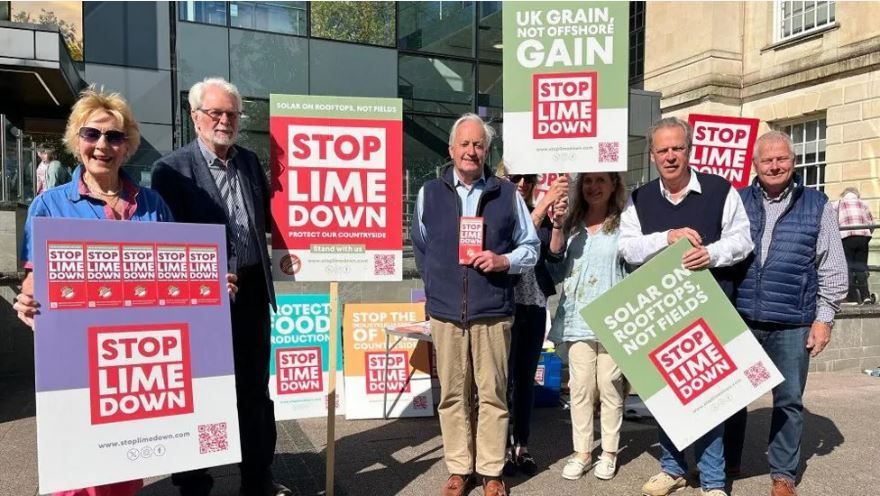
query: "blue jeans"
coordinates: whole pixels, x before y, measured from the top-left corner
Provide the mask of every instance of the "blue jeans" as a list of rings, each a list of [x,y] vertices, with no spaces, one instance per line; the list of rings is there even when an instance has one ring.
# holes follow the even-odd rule
[[[768,326],[762,329],[760,324],[751,323],[753,333],[784,378],[784,382],[773,389],[773,403],[768,450],[768,459],[771,477],[776,478],[785,478],[795,482],[800,458],[800,451],[803,428],[803,403],[802,399],[807,377],[810,356],[806,344],[810,331],[810,327],[786,328],[781,329]],[[731,465],[738,465],[742,455],[742,440],[745,435],[747,414],[744,408],[726,422],[725,439],[740,440],[736,451],[737,443],[727,442],[733,450],[728,450],[727,457]]]
[[[722,423],[711,430],[694,442],[695,457],[700,473],[700,485],[703,490],[721,489],[725,488],[725,464],[723,442],[724,427]],[[687,464],[683,452],[677,449],[661,427],[659,435],[661,450],[660,462],[662,471],[674,477],[684,477],[687,472]]]

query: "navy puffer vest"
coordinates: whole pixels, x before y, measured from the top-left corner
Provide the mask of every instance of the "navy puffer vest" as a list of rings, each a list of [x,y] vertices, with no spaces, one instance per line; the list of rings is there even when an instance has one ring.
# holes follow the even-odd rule
[[[816,248],[822,214],[827,202],[826,195],[816,190],[801,186],[799,178],[795,177],[796,184],[789,205],[776,223],[769,248],[761,245],[766,219],[762,189],[755,178],[752,185],[739,191],[751,225],[751,235],[755,246],[752,254],[743,263],[744,276],[737,289],[736,308],[745,319],[757,322],[802,326],[811,324],[815,320],[818,286],[818,276],[816,268]],[[764,264],[760,262],[762,251],[769,250]]]
[[[422,220],[428,237],[422,261],[422,273],[427,301],[426,308],[428,315],[466,325],[474,320],[493,317],[508,317],[514,315],[513,277],[505,272],[484,273],[471,267],[458,264],[458,222],[462,212],[461,200],[455,190],[452,166],[448,166],[439,177],[424,184]],[[486,173],[486,187],[479,200],[476,216],[483,216],[484,228],[484,248],[498,254],[510,253],[515,246],[513,240],[516,225],[517,191],[514,184]]]

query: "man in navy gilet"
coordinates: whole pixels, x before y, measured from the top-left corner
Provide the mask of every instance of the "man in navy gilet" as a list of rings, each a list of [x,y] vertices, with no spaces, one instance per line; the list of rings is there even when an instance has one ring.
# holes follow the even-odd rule
[[[772,130],[757,139],[753,160],[756,176],[752,185],[740,191],[751,225],[751,237],[755,246],[753,254],[740,265],[742,275],[736,291],[736,308],[785,379],[773,392],[773,404],[768,451],[773,496],[792,496],[796,494],[795,486],[803,427],[803,395],[810,358],[820,354],[830,340],[834,317],[848,290],[847,267],[838,228],[837,213],[822,192],[806,187],[794,171],[794,148],[788,134]],[[739,469],[746,426],[746,409],[727,420],[725,435],[726,458],[730,466]]]
[[[650,130],[648,142],[650,153],[660,177],[633,191],[621,218],[620,253],[632,265],[641,265],[666,247],[685,237],[693,246],[683,256],[683,266],[689,270],[709,269],[730,298],[733,294],[733,275],[729,267],[746,258],[753,246],[749,231],[749,223],[740,197],[727,181],[719,176],[700,173],[690,168],[688,163],[692,140],[691,127],[679,118],[670,117],[659,120]],[[726,485],[722,423],[694,442],[695,456],[699,468],[702,494],[708,496],[726,496],[724,489]],[[661,472],[649,479],[642,489],[644,494],[650,496],[664,496],[685,486],[687,469],[683,452],[678,451],[661,427],[660,432],[661,458]]]
[[[527,208],[513,183],[494,176],[484,165],[494,131],[475,114],[466,114],[455,122],[450,133],[449,151],[453,164],[444,168],[440,177],[427,182],[419,191],[412,229],[412,239],[416,262],[425,285],[426,302],[437,359],[437,369],[441,387],[438,409],[447,467],[451,475],[440,492],[445,496],[458,496],[469,493],[475,474],[481,477],[485,496],[506,496],[506,490],[501,477],[504,463],[508,425],[507,390],[507,366],[514,310],[513,275],[536,264],[539,242]],[[472,256],[467,264],[459,264],[459,220],[461,216],[483,217],[483,249]],[[474,406],[472,384],[476,384],[479,407]]]

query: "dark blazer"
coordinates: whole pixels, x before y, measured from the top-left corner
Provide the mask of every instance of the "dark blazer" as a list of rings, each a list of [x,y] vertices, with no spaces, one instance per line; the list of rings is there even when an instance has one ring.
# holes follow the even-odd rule
[[[196,140],[158,160],[152,166],[151,187],[161,195],[173,213],[176,222],[228,225],[228,221],[223,201]],[[251,151],[236,145],[236,163],[239,167],[242,195],[257,241],[271,306],[276,307],[275,293],[271,275],[271,268],[265,234],[271,232],[270,201],[270,191],[267,179],[256,155]]]

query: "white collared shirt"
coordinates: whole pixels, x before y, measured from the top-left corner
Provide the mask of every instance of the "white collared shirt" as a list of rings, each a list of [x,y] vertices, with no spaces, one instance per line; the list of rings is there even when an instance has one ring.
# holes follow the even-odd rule
[[[722,232],[719,240],[706,246],[710,258],[709,268],[730,266],[744,259],[750,254],[754,247],[751,237],[749,220],[738,192],[731,187],[725,200],[722,215]],[[620,253],[627,262],[634,265],[644,264],[669,244],[667,239],[668,231],[646,234],[642,233],[641,225],[631,195],[621,216],[619,248]],[[674,205],[678,204],[691,194],[702,194],[702,190],[696,174],[691,169],[689,181],[677,201],[673,201],[671,194],[665,186],[662,179],[658,181],[661,195]]]

